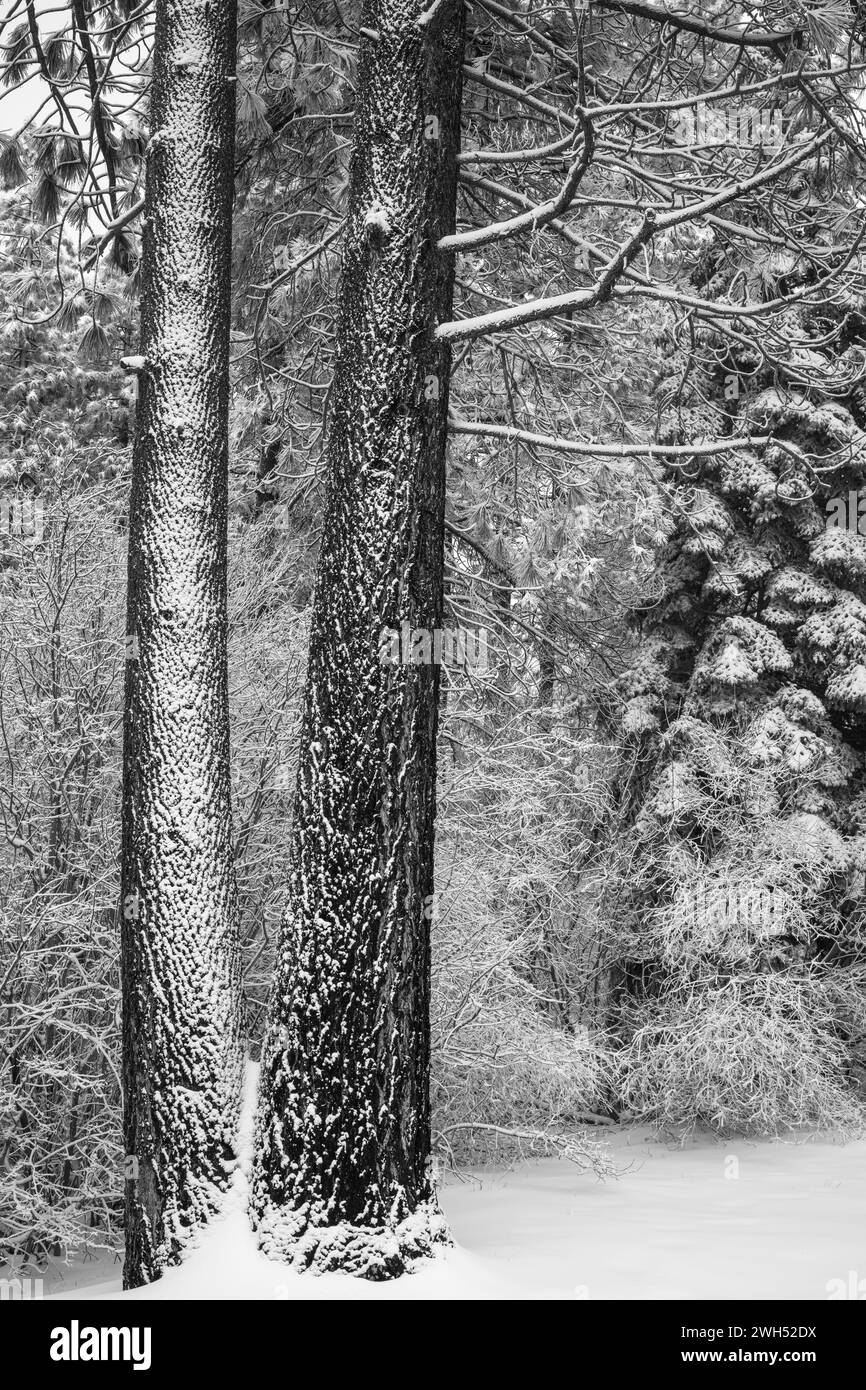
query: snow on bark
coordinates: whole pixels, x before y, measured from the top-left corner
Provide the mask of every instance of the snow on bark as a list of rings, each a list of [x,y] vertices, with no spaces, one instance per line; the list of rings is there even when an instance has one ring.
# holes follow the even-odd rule
[[[264,1251],[318,1271],[338,1269],[381,1280],[401,1273],[448,1238],[431,1182],[429,1096],[429,926],[424,904],[432,893],[438,668],[383,664],[378,653],[383,628],[441,628],[446,428],[450,350],[432,331],[451,311],[454,260],[436,244],[454,225],[464,19],[462,0],[442,0],[433,13],[414,0],[368,0],[364,6],[350,206],[340,303],[339,348],[328,455],[329,487],[313,618],[288,891],[262,1067],[251,1215]]]
[[[235,87],[236,5],[161,0],[157,3],[151,117],[154,135],[148,163],[144,244],[141,354],[128,360],[141,382],[130,519],[123,817],[122,909],[123,1027],[127,1192],[125,1284],[131,1288],[158,1277],[164,1266],[178,1261],[186,1244],[222,1200],[234,1159],[243,1070],[236,890],[233,872],[228,739],[226,569],[229,314]]]

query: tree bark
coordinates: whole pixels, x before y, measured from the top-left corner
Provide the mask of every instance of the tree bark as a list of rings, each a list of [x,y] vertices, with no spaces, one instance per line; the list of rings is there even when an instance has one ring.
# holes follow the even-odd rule
[[[165,1265],[177,1262],[191,1233],[211,1216],[227,1183],[235,1150],[243,1067],[236,887],[233,871],[228,729],[226,584],[231,223],[233,193],[236,21],[235,0],[157,0],[144,242],[141,357],[131,364],[141,375],[130,516],[122,854],[122,948],[126,1171],[126,1287],[157,1279]]]
[[[451,315],[453,259],[436,245],[454,224],[464,25],[463,0],[444,0],[428,12],[419,0],[367,0],[363,14],[350,205],[339,306],[338,353],[328,454],[328,495],[313,614],[288,892],[262,1067],[252,1216],[264,1251],[304,1267],[345,1270],[372,1278],[392,1278],[447,1237],[431,1180],[429,1092],[429,921],[432,896],[439,669],[434,664],[384,665],[379,652],[383,630],[442,626],[445,468],[449,351],[432,336],[437,322]]]

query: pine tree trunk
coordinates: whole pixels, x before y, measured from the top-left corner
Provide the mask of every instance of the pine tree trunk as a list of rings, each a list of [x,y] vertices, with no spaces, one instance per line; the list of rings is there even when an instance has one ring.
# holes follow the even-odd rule
[[[436,241],[453,230],[464,30],[463,0],[445,0],[428,16],[420,0],[367,0],[359,70],[353,170],[340,302],[338,354],[328,455],[328,497],[315,596],[286,910],[263,1058],[252,1213],[264,1251],[302,1266],[337,1268],[378,1279],[396,1275],[446,1237],[431,1181],[429,1093],[429,904],[432,896],[438,677],[436,665],[383,664],[379,649],[384,630],[441,628],[443,577],[445,463],[449,354],[431,330],[451,313],[453,262]]]
[[[127,1181],[125,1282],[129,1288],[159,1277],[164,1265],[177,1262],[191,1233],[209,1218],[228,1182],[237,1128],[243,1067],[236,890],[233,870],[228,730],[226,585],[231,221],[233,190],[236,26],[235,0],[160,0],[157,5],[144,242],[140,390],[130,520],[123,812],[122,916],[123,1028]]]

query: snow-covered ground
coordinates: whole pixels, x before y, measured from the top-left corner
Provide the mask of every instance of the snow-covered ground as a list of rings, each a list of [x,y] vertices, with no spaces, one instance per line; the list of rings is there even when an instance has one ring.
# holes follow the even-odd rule
[[[866,1139],[843,1145],[814,1139],[803,1142],[727,1142],[697,1137],[681,1147],[662,1143],[641,1129],[613,1133],[610,1141],[621,1176],[604,1184],[561,1161],[541,1161],[445,1184],[441,1197],[457,1244],[452,1251],[413,1276],[381,1285],[337,1276],[299,1275],[260,1256],[246,1222],[242,1176],[225,1212],[185,1264],[145,1290],[121,1296],[125,1299],[435,1299],[439,1298],[704,1299],[823,1299],[845,1296],[862,1280],[859,1297],[866,1299]],[[52,1269],[44,1276],[47,1297],[120,1298],[120,1264],[105,1260]]]

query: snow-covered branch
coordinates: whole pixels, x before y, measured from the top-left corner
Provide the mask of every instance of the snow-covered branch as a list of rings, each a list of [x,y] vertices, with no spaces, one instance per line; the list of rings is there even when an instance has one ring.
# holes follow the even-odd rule
[[[666,459],[716,455],[744,448],[757,449],[765,446],[772,440],[770,435],[756,435],[731,437],[716,441],[698,441],[685,445],[669,445],[657,443],[616,443],[606,444],[572,439],[525,430],[513,426],[467,420],[451,416],[449,420],[449,428],[452,433],[496,438],[559,451],[591,456],[616,458],[631,457],[658,457]]]
[[[778,179],[782,174],[802,164],[825,147],[832,137],[832,131],[824,131],[784,160],[778,161],[756,174],[686,207],[660,213],[651,207],[646,210],[640,227],[610,260],[593,286],[554,296],[547,296],[492,313],[444,323],[437,330],[437,337],[453,342],[470,340],[553,317],[561,313],[592,308],[609,298],[617,281],[627,269],[638,252],[656,234],[686,223],[691,223]]]
[[[654,22],[664,27],[695,35],[707,40],[743,48],[753,47],[779,50],[790,44],[799,31],[795,29],[776,31],[749,27],[717,26],[694,15],[673,11],[667,3],[663,6],[644,3],[639,0],[593,0],[599,8],[629,15]]]
[[[652,237],[656,223],[655,210],[649,209],[645,213],[640,227],[623,245],[617,254],[608,263],[592,288],[569,292],[563,295],[536,299],[527,303],[473,318],[441,324],[436,331],[436,336],[445,340],[464,341],[520,325],[549,318],[560,312],[581,307],[586,309],[602,302],[610,296],[613,285],[638,252]]]
[[[583,142],[581,152],[572,164],[559,191],[554,197],[522,214],[484,227],[450,235],[439,240],[439,249],[462,251],[478,248],[520,233],[526,230],[537,231],[564,213],[572,203],[575,194],[591,162],[594,148],[592,125],[585,111],[579,110],[578,116],[583,127]]]

